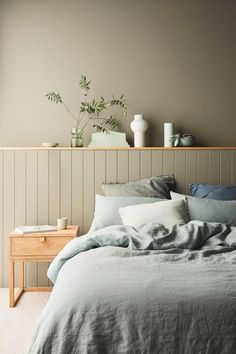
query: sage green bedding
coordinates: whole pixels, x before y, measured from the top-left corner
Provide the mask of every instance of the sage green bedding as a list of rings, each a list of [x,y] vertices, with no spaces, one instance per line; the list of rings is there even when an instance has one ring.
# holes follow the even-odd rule
[[[158,224],[142,225],[136,229],[120,225],[108,227],[73,240],[62,250],[52,263],[48,271],[48,276],[56,284],[34,332],[28,354],[87,354],[147,354],[151,353],[168,354],[236,354],[236,228],[221,224],[192,221],[187,224],[168,227]]]

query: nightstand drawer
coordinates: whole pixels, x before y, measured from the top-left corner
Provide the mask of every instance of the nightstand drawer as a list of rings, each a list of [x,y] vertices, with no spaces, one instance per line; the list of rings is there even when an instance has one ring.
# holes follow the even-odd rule
[[[20,237],[12,238],[11,243],[11,256],[56,256],[58,253],[70,240],[74,239],[74,237],[62,236],[55,237],[51,236],[47,237],[48,236],[41,236],[39,237]]]

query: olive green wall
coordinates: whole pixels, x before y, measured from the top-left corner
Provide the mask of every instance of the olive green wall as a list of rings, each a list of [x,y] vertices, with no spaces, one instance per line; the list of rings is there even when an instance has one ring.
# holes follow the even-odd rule
[[[152,146],[163,146],[163,122],[170,121],[175,122],[177,127],[196,136],[200,145],[217,146],[235,145],[236,117],[236,69],[236,2],[228,0],[149,0],[144,1],[124,0],[0,0],[0,145],[38,145],[43,141],[57,141],[68,146],[70,130],[73,123],[61,106],[49,104],[44,96],[49,89],[60,91],[75,112],[79,105],[78,81],[82,72],[92,80],[92,93],[94,96],[125,93],[130,105],[128,117],[122,121],[121,129],[132,137],[129,125],[134,113],[143,113],[150,124],[150,142]],[[88,133],[85,142],[90,142]]]

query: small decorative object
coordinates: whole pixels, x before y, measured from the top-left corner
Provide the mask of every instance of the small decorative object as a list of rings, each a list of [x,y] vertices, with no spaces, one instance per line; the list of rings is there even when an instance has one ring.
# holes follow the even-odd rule
[[[173,145],[173,143],[171,139],[170,140],[171,136],[173,136],[174,132],[174,123],[164,123],[164,147],[172,147]]]
[[[187,134],[183,134],[183,138],[182,136],[181,141],[182,146],[189,147],[193,146],[194,144],[194,137],[191,135]]]
[[[180,133],[179,133],[172,135],[170,138],[170,140],[175,147],[188,147],[193,146],[194,142],[194,137],[188,134],[183,134],[183,135]]]
[[[136,114],[135,116],[134,114],[134,119],[131,123],[130,125],[131,129],[134,133],[134,146],[137,147],[144,147],[145,145],[145,132],[148,128],[148,124],[147,121],[145,121],[142,114]]]
[[[94,127],[96,131],[108,134],[108,129],[116,129],[118,125],[117,120],[111,115],[105,114],[107,110],[115,106],[121,108],[123,116],[126,116],[128,103],[124,99],[124,95],[121,95],[120,98],[115,98],[113,95],[111,99],[106,99],[102,96],[98,99],[88,100],[89,91],[91,82],[87,80],[86,76],[82,75],[79,84],[80,88],[84,91],[83,99],[80,103],[79,113],[76,115],[73,113],[71,111],[64,102],[60,94],[53,91],[47,93],[46,96],[48,100],[57,104],[62,104],[66,110],[75,122],[76,124],[75,128],[73,128],[71,146],[76,147],[83,146],[83,142],[82,139],[84,131],[88,124],[92,122]],[[102,113],[105,116],[100,116]],[[77,133],[77,137],[75,136]]]
[[[71,131],[72,136],[71,139],[71,147],[77,147],[77,128],[72,128]]]
[[[126,140],[126,134],[124,133],[112,131],[109,131],[109,134],[103,133],[93,133],[92,135],[92,139],[90,144],[89,147],[129,147],[129,146]]]
[[[62,230],[67,229],[68,223],[68,218],[66,217],[62,217],[64,218],[58,218],[57,221],[57,229]]]
[[[72,136],[71,141],[71,147],[83,147],[83,136],[82,138],[80,131],[79,133],[76,127],[74,128],[72,128],[71,131]]]
[[[178,133],[173,135],[169,138],[170,140],[170,141],[174,147],[181,146],[181,133]]]
[[[58,143],[53,143],[47,142],[49,143],[42,143],[40,144],[44,147],[56,147],[60,144]]]

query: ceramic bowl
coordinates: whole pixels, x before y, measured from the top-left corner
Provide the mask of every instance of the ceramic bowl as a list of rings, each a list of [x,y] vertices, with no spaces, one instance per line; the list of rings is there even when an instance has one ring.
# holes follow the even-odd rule
[[[59,143],[55,143],[47,142],[49,143],[44,142],[46,143],[42,143],[40,144],[44,147],[56,147],[60,144]]]
[[[190,147],[194,145],[194,137],[190,135],[184,135],[181,139],[181,145],[185,147]]]

